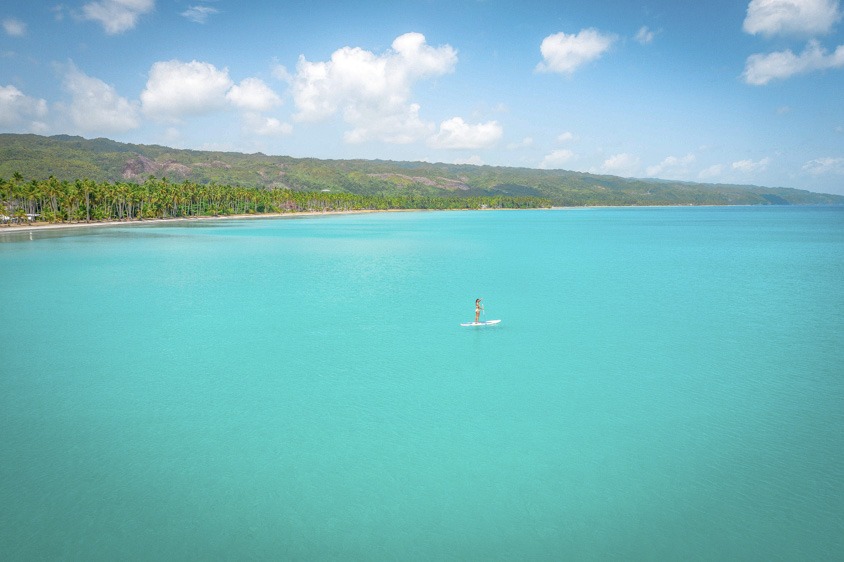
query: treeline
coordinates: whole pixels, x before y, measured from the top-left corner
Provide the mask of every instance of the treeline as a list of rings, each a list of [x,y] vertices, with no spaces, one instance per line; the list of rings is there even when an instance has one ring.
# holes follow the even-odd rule
[[[59,180],[52,176],[45,180],[26,180],[16,172],[10,180],[0,179],[0,214],[5,222],[23,222],[37,218],[40,222],[62,222],[125,220],[317,211],[322,212],[337,211],[408,209],[538,208],[551,206],[550,200],[544,198],[499,196],[481,197],[407,195],[399,196],[365,195],[343,192],[317,191],[295,191],[277,188],[258,188],[196,183],[187,180],[173,184],[165,178],[150,177],[142,183],[104,182],[82,179],[73,181]]]
[[[230,190],[243,186],[265,191],[284,190],[356,195],[376,198],[361,205],[381,207],[398,198],[414,198],[400,202],[397,207],[434,208],[467,208],[478,203],[471,198],[503,198],[495,205],[518,206],[511,198],[536,198],[549,201],[555,206],[702,205],[844,205],[844,196],[814,193],[796,189],[623,178],[570,171],[418,162],[400,162],[381,160],[328,160],[227,152],[186,150],[154,145],[126,144],[107,139],[87,139],[62,135],[50,137],[0,133],[0,177],[8,178],[17,172],[28,178],[53,178],[75,184],[77,178],[88,178],[95,182],[111,182],[116,185],[147,184],[149,176],[169,178],[171,183],[179,185],[185,182],[199,186],[227,186]]]

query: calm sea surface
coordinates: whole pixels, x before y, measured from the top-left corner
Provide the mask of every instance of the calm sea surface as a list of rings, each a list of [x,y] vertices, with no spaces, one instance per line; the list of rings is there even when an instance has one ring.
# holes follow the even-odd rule
[[[0,556],[4,560],[248,559],[469,560],[828,560],[844,558],[844,208],[662,208],[487,212],[395,213],[288,219],[193,222],[0,235]],[[497,327],[463,328],[483,296],[487,319],[503,319]]]

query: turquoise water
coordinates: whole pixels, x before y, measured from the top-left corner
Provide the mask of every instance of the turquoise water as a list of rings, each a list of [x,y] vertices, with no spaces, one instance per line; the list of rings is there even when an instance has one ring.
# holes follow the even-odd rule
[[[175,223],[0,236],[0,438],[0,559],[51,559],[548,560],[827,560],[844,558],[844,208],[668,208],[482,212],[396,213],[307,218]],[[503,319],[498,327],[460,328],[473,314],[476,297],[484,297],[486,319]]]

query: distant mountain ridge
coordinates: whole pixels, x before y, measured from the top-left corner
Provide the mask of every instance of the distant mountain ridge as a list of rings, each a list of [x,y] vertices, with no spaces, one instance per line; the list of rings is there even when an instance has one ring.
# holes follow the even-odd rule
[[[90,179],[97,181],[141,183],[150,176],[165,177],[172,182],[190,181],[199,183],[303,191],[326,191],[387,196],[421,195],[426,196],[529,196],[546,198],[557,206],[614,205],[797,205],[844,204],[844,196],[817,193],[796,189],[737,185],[705,184],[653,179],[633,179],[560,170],[375,160],[325,160],[228,152],[176,149],[158,145],[142,145],[123,143],[104,138],[88,139],[76,136],[60,135],[50,137],[28,134],[0,134],[0,178],[9,178],[17,172],[27,179],[45,179],[52,176],[60,180]]]

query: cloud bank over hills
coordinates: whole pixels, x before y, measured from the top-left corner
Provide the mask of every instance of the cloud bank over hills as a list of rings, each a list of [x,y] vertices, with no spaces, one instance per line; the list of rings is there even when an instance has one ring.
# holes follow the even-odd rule
[[[562,10],[547,2],[508,8],[435,2],[436,6],[400,5],[378,13],[374,6],[334,7],[329,19],[326,6],[281,6],[263,1],[245,6],[222,2],[171,5],[154,0],[93,0],[47,7],[39,3],[17,6],[0,15],[0,129],[11,133],[111,135],[127,141],[327,157],[368,157],[542,167],[567,166],[583,171],[644,177],[662,173],[673,179],[791,185],[844,193],[844,115],[839,98],[844,85],[844,43],[840,0],[752,0],[730,11],[703,4],[693,15],[675,3],[605,7],[577,0]],[[564,132],[578,140],[560,141]]]

